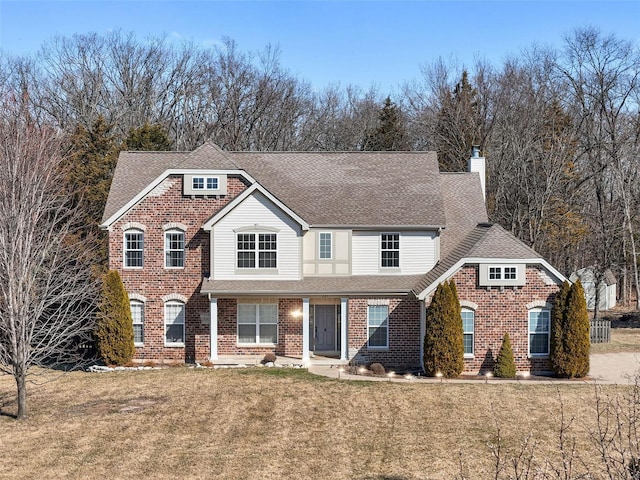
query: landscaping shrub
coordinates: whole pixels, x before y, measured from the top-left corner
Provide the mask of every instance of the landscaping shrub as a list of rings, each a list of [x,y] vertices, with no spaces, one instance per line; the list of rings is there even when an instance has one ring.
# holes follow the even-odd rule
[[[263,364],[271,363],[275,363],[275,362],[277,358],[276,356],[273,352],[269,352],[265,354],[261,362]]]
[[[463,333],[461,317],[461,309],[457,294],[457,289],[453,280],[440,284],[434,293],[426,313],[426,329],[424,341],[424,368],[427,375],[434,376],[440,371],[445,378],[459,376],[464,366],[464,356]]]
[[[98,306],[98,312],[97,325],[95,333],[98,354],[107,365],[124,365],[131,361],[135,353],[133,327],[128,295],[117,271],[112,270],[104,275],[101,296]]]
[[[510,341],[509,333],[505,333],[500,349],[495,362],[493,373],[495,377],[504,378],[516,378],[516,367],[512,347]]]
[[[563,286],[557,298],[552,317],[552,321],[559,324],[552,327],[552,367],[558,376],[570,378],[578,378],[586,376],[589,370],[590,337],[589,333],[590,325],[583,287],[578,280],[567,289]],[[566,294],[562,293],[564,288]]]
[[[382,364],[378,363],[372,363],[370,367],[371,372],[375,375],[385,375],[386,371],[385,367]]]

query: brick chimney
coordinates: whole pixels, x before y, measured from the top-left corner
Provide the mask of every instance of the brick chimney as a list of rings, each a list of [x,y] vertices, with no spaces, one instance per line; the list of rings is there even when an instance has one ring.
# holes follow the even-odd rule
[[[483,196],[486,202],[486,190],[485,186],[486,178],[486,162],[484,157],[480,156],[480,146],[473,146],[471,156],[468,162],[468,172],[476,172],[479,174]]]

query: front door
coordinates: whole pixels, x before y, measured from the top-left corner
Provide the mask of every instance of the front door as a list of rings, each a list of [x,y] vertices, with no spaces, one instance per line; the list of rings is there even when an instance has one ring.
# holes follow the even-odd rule
[[[315,305],[315,351],[336,351],[336,309],[334,305]]]

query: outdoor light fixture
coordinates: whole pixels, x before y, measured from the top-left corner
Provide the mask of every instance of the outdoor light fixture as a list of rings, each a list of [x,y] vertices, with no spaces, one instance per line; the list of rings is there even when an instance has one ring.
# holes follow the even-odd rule
[[[387,375],[389,379],[389,382],[391,382],[391,379],[394,377],[395,373],[394,371],[390,371]]]
[[[365,374],[367,371],[368,370],[364,367],[359,367],[357,371],[361,374]]]
[[[341,378],[341,374],[346,370],[342,367],[339,367],[338,370],[338,377],[339,381]]]
[[[493,373],[491,372],[487,372],[485,375],[486,378],[485,383],[488,383],[488,380],[493,377]]]
[[[299,310],[295,310],[291,312],[291,316],[295,318],[298,318],[302,316],[302,312]]]
[[[439,371],[436,373],[436,377],[439,378],[441,383],[442,383],[442,380],[443,376],[442,372]]]
[[[409,381],[409,382],[414,378],[412,374],[410,373],[409,373],[405,375],[405,379]]]

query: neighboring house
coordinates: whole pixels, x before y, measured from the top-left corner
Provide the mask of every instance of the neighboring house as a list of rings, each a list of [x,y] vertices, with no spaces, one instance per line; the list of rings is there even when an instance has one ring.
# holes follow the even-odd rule
[[[599,310],[602,311],[610,310],[616,306],[617,296],[617,282],[615,277],[610,269],[606,269],[603,273],[603,277],[598,287],[599,293]],[[596,276],[593,267],[585,267],[572,273],[569,281],[574,282],[579,279],[584,289],[587,307],[590,311],[595,309],[596,293]]]
[[[550,312],[554,295],[565,278],[534,251],[497,225],[488,224],[484,200],[484,160],[476,152],[470,160],[471,173],[440,173],[434,152],[226,152],[209,142],[193,152],[121,152],[101,225],[109,231],[110,268],[119,270],[131,301],[138,360],[202,361],[232,355],[273,353],[309,361],[315,355],[328,355],[357,364],[379,362],[388,365],[417,366],[421,365],[426,308],[438,283],[454,278],[463,310],[466,372],[490,370],[504,333],[509,332],[519,371],[548,371]]]

